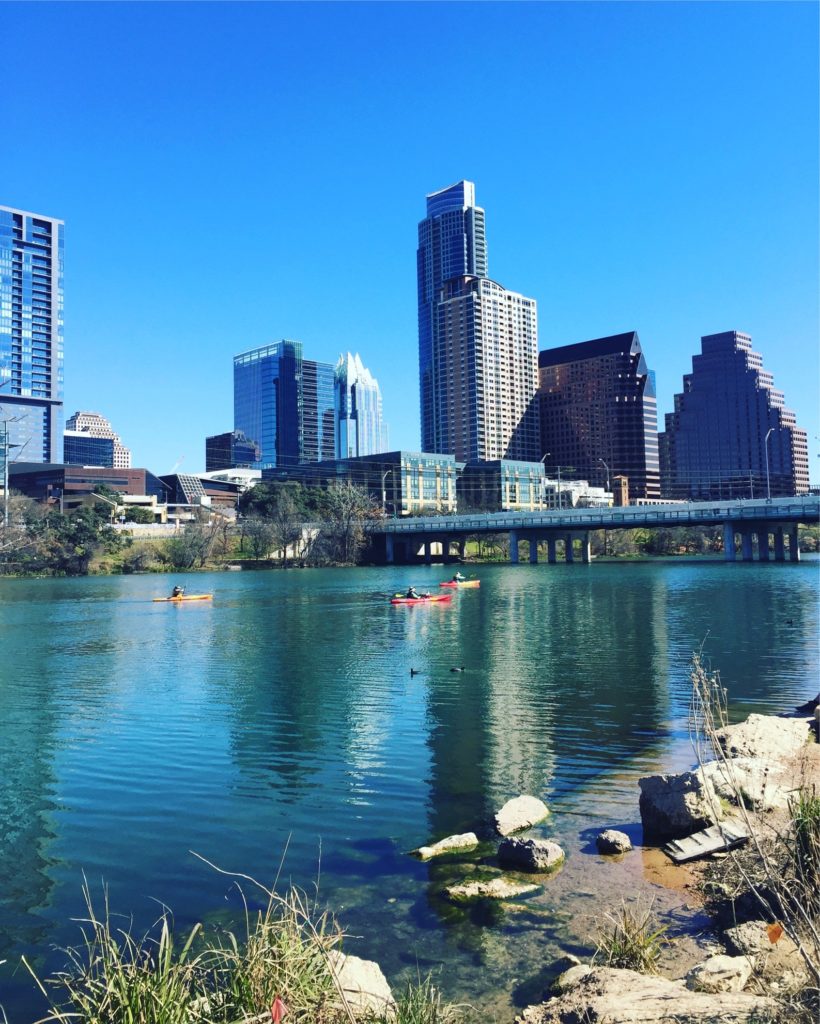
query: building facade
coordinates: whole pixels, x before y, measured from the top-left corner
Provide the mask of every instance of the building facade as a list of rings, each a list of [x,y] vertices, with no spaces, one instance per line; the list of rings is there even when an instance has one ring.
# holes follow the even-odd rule
[[[537,314],[535,301],[508,290],[488,278],[485,213],[475,205],[475,188],[472,182],[463,181],[427,196],[427,217],[419,223],[419,244],[417,254],[419,329],[419,357],[422,445],[425,450],[452,454],[459,460],[536,459],[538,446],[537,367]]]
[[[543,351],[539,354],[539,388],[541,455],[547,468],[561,467],[565,475],[583,478],[593,485],[609,490],[616,475],[626,476],[630,495],[636,498],[656,498],[660,496],[660,479],[657,424],[657,407],[653,378],[647,366],[637,333],[630,332]]]
[[[283,341],[242,353],[234,357],[234,429],[255,440],[260,448],[259,468],[291,466],[333,458],[335,449],[334,372],[332,364],[303,359],[301,341]]]
[[[549,507],[546,500],[544,468],[540,462],[524,462],[508,460],[495,460],[466,463],[458,479],[458,513],[506,511],[538,511]]]
[[[335,458],[351,458],[383,452],[387,447],[387,434],[382,415],[382,398],[378,382],[363,364],[358,354],[349,353],[340,356],[336,365],[334,378],[336,422]]]
[[[206,472],[210,472],[235,468],[255,469],[261,461],[261,451],[256,442],[250,439],[241,431],[235,430],[206,438]]]
[[[53,462],[62,456],[64,326],[63,315],[64,221],[0,205],[0,420],[5,422],[8,446],[13,449],[12,457],[30,462]]]
[[[66,431],[86,433],[90,438],[108,439],[112,441],[113,457],[112,465],[116,468],[131,468],[131,451],[123,445],[119,436],[113,429],[110,422],[99,413],[78,411],[66,420]],[[70,461],[66,456],[65,461]]]
[[[66,430],[63,435],[63,463],[70,465],[108,467],[114,468],[114,442],[112,438],[96,437],[82,431],[74,431]]]
[[[305,485],[327,489],[349,484],[367,490],[373,501],[386,515],[397,516],[431,513],[450,514],[457,510],[457,478],[463,467],[451,456],[409,451],[395,451],[356,458],[332,460],[286,468],[264,469],[263,480],[283,482],[297,481]]]
[[[145,469],[139,468],[120,469],[111,467],[79,466],[18,462],[9,465],[10,487],[40,502],[59,505],[64,508],[75,507],[81,499],[92,494],[96,487],[103,485],[122,494],[138,496],[152,496],[160,503],[165,503],[167,496],[167,489],[160,479]]]
[[[675,396],[673,412],[666,415],[665,433],[661,435],[664,494],[671,498],[702,500],[772,496],[789,496],[809,492],[807,434],[796,425],[795,414],[784,407],[784,394],[773,387],[773,376],[763,369],[762,355],[753,351],[751,336],[735,330],[701,337],[701,353],[692,357],[692,372],[683,377],[683,392]]]

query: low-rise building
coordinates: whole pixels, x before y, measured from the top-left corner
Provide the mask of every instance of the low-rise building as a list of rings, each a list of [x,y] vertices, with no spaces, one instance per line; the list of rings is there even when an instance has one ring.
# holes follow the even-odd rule
[[[167,489],[162,480],[146,469],[82,466],[51,463],[31,463],[17,462],[9,464],[9,487],[40,502],[58,505],[64,510],[84,504],[84,498],[93,493],[96,487],[104,486],[123,495],[154,496],[158,504],[164,504],[167,499]]]
[[[459,512],[482,511],[535,511],[550,507],[545,490],[545,476],[543,464],[538,462],[507,460],[467,462],[458,480],[458,496]]]

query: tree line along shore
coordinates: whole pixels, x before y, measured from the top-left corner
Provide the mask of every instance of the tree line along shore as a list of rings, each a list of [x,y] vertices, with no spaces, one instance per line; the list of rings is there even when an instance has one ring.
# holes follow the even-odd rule
[[[117,529],[111,526],[113,492],[99,488],[100,500],[66,513],[18,495],[9,496],[9,523],[0,533],[0,573],[6,575],[73,575],[222,569],[229,566],[250,568],[371,564],[375,561],[363,523],[382,517],[382,511],[365,489],[350,487],[327,490],[294,484],[259,484],[241,496],[236,521],[202,510],[200,517],[180,526],[173,536],[145,537],[139,529],[153,517],[141,507],[123,510],[128,520]],[[682,527],[591,532],[591,546],[593,557],[630,558],[718,555],[722,550],[722,531],[717,527]],[[465,560],[479,562],[505,562],[509,557],[507,533],[477,535],[466,543]],[[820,526],[806,526],[799,529],[800,550],[807,553],[820,551]]]

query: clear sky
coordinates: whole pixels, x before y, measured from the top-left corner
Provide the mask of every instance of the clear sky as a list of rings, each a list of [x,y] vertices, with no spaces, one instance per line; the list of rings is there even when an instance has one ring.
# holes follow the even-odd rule
[[[343,350],[357,351],[381,384],[392,447],[419,448],[415,250],[425,194],[467,177],[476,183],[478,204],[486,209],[490,277],[538,300],[541,349],[635,329],[657,378],[659,413],[669,411],[703,333],[746,330],[809,437],[812,481],[818,481],[818,6],[813,3],[603,3],[1,4],[3,59],[1,203],[66,220],[65,414],[84,408],[108,415],[138,464],[159,472],[204,470],[204,436],[232,429],[232,355],[286,337],[300,339],[309,358],[334,361]]]

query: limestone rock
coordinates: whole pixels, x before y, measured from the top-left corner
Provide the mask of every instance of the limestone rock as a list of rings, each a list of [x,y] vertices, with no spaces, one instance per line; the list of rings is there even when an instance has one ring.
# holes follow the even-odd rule
[[[783,760],[797,753],[806,743],[809,737],[809,728],[805,720],[782,718],[757,714],[751,714],[746,720],[718,731],[717,739],[725,753],[731,757],[761,757],[773,761]]]
[[[774,759],[759,757],[737,756],[725,762],[715,761],[703,766],[702,773],[712,784],[718,796],[736,805],[741,801],[746,807],[761,811],[767,811],[787,808],[789,799],[793,796],[794,780],[781,763]]]
[[[670,839],[683,838],[715,823],[712,807],[718,808],[719,804],[709,777],[699,772],[685,772],[677,775],[658,775],[641,778],[639,784],[641,791],[639,805],[645,838],[653,842],[663,842]]]
[[[549,872],[554,870],[565,860],[565,853],[559,845],[549,840],[541,839],[525,839],[507,838],[502,841],[498,850],[498,858],[502,866],[528,872]]]
[[[527,1008],[516,1020],[516,1024],[577,1024],[580,1020],[588,1024],[751,1024],[774,1014],[775,1003],[771,1000],[743,992],[716,994],[690,991],[682,981],[672,981],[660,977],[643,975],[630,970],[600,967],[577,979],[571,990],[540,1005]]]
[[[629,837],[624,833],[617,830],[608,829],[601,832],[596,839],[596,844],[599,852],[603,854],[619,854],[631,851],[633,847]]]
[[[740,992],[749,980],[752,970],[752,964],[747,956],[715,955],[690,970],[686,977],[686,984],[689,990],[712,993],[725,992]]]
[[[338,986],[344,996],[346,1002],[356,1018],[367,1018],[373,1015],[391,1015],[395,1012],[396,1006],[389,984],[378,964],[358,957],[344,954],[338,950],[331,950],[329,954],[330,965]]]
[[[429,859],[436,856],[458,850],[471,848],[478,845],[478,839],[475,833],[469,832],[464,834],[452,835],[427,846],[422,846],[412,852],[423,860]]]
[[[579,964],[571,967],[560,974],[555,980],[552,985],[552,991],[559,994],[567,992],[577,986],[581,980],[587,976],[593,969],[587,964]]]
[[[733,953],[750,959],[756,972],[769,979],[778,979],[784,982],[786,987],[798,988],[808,981],[806,966],[795,944],[784,932],[775,944],[770,941],[767,923],[763,921],[749,921],[727,929],[724,933],[724,938],[727,948]]]
[[[503,836],[526,829],[541,821],[549,815],[549,809],[542,801],[532,796],[523,795],[508,801],[496,814],[494,822],[497,833]]]
[[[443,894],[452,901],[459,903],[479,898],[500,899],[507,899],[535,892],[540,888],[537,884],[518,883],[500,876],[490,880],[476,881],[450,886],[443,890]]]

